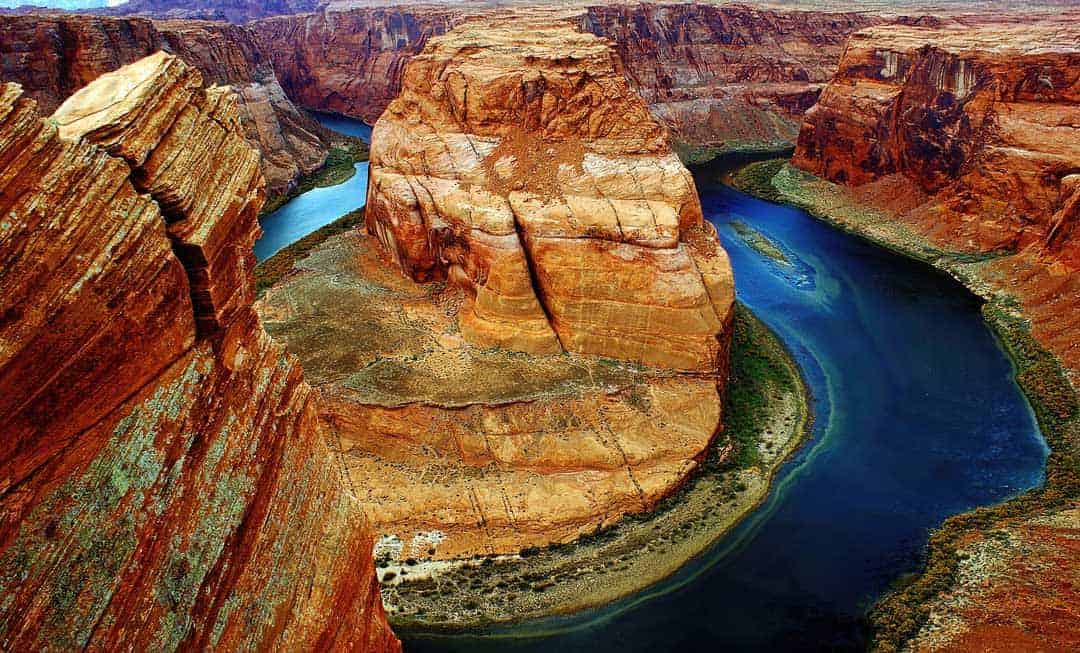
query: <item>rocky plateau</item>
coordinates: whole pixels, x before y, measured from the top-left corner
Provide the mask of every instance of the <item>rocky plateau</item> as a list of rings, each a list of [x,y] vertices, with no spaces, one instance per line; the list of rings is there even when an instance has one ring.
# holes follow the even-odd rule
[[[264,332],[253,309],[252,247],[265,191],[257,154],[244,138],[235,92],[227,86],[206,86],[199,72],[174,56],[159,52],[104,75],[70,96],[48,119],[14,83],[0,86],[0,422],[5,426],[0,462],[0,643],[6,650],[118,649],[297,649],[391,651],[401,648],[385,622],[373,569],[371,530],[328,459],[315,393],[304,381],[300,365]]]
[[[686,480],[721,427],[720,398],[726,379],[734,290],[730,264],[711,227],[704,223],[693,180],[667,145],[665,132],[625,80],[617,54],[607,42],[562,21],[484,18],[466,21],[435,39],[407,64],[400,93],[373,128],[366,234],[350,234],[330,241],[265,296],[260,309],[268,329],[301,357],[325,400],[323,414],[359,498],[368,508],[388,553],[400,558],[470,558],[570,540],[652,506]]]

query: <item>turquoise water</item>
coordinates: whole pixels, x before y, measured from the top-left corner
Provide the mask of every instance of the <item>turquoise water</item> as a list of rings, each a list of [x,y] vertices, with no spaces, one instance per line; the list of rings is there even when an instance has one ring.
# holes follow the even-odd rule
[[[715,224],[734,265],[738,297],[779,334],[800,364],[814,397],[815,420],[811,440],[780,472],[776,486],[761,508],[703,555],[651,588],[613,604],[572,616],[535,621],[459,636],[404,634],[406,650],[414,652],[532,651],[589,652],[860,650],[866,645],[861,616],[898,576],[916,570],[930,530],[952,514],[999,501],[1041,483],[1047,451],[1032,414],[1013,377],[1012,365],[979,314],[979,303],[957,283],[930,268],[869,245],[821,223],[800,210],[761,201],[713,182],[715,170],[695,172],[707,218]],[[736,233],[732,220],[751,226],[786,254],[787,264],[762,256]]]
[[[367,190],[368,162],[355,163],[356,174],[345,182],[331,187],[314,189],[291,200],[259,221],[264,233],[254,246],[256,259],[261,262],[286,246],[365,204]],[[362,122],[328,114],[316,114],[318,121],[325,126],[336,131],[361,138],[366,141],[370,140],[370,127]]]

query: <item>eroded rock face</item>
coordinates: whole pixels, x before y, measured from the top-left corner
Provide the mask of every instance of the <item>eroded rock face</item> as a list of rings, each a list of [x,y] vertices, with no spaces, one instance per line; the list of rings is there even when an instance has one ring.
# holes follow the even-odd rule
[[[467,289],[470,298],[459,320],[469,342],[537,353],[566,351],[631,360],[661,367],[714,373],[725,368],[733,290],[730,263],[703,217],[692,178],[667,145],[666,134],[625,81],[618,58],[605,41],[577,31],[568,23],[518,18],[469,21],[437,39],[407,65],[401,95],[386,109],[374,128],[366,219],[369,228],[403,271],[418,282],[444,278]]]
[[[264,191],[256,155],[243,138],[231,89],[205,88],[198,73],[173,56],[158,54],[103,77],[70,98],[48,121],[14,84],[0,87],[0,420],[6,427],[0,455],[0,642],[12,651],[50,648],[399,649],[383,617],[371,556],[372,537],[362,513],[328,464],[315,399],[296,361],[264,333],[252,308],[252,244]]]
[[[272,58],[278,77],[291,98],[305,107],[339,113],[373,123],[401,88],[401,75],[407,61],[422,49],[432,36],[444,33],[462,19],[462,12],[456,9],[418,6],[403,9],[383,7],[336,11],[332,9],[298,16],[281,16],[253,22],[251,26]]]
[[[590,7],[580,21],[584,30],[615,41],[632,85],[646,101],[655,117],[670,128],[676,141],[688,148],[704,148],[714,154],[727,151],[780,149],[792,145],[799,131],[799,116],[815,102],[822,87],[831,78],[848,35],[881,19],[857,13],[783,12],[756,9],[744,6],[719,6],[704,4],[616,4]],[[689,156],[701,156],[706,153],[687,151]]]
[[[895,212],[898,219],[949,251],[1009,254],[992,263],[1003,287],[1020,298],[1032,319],[1033,333],[1075,370],[1080,369],[1080,347],[1075,336],[1080,326],[1080,241],[1076,238],[1080,206],[1080,33],[1072,22],[1033,21],[937,28],[901,26],[875,27],[853,35],[835,77],[805,119],[794,161],[798,166],[826,179],[856,187],[861,194]]]
[[[271,196],[285,194],[300,176],[317,170],[326,161],[327,147],[320,138],[318,126],[289,100],[275,78],[273,67],[249,29],[225,24],[182,21],[159,23],[137,18],[117,19],[73,15],[67,16],[0,16],[0,78],[21,84],[29,97],[36,99],[43,112],[51,112],[72,94],[101,75],[161,50],[174,53],[201,72],[206,83],[231,85],[238,93],[241,123],[249,142],[262,153],[262,168]]]
[[[1080,117],[1080,31],[1065,25],[993,26],[941,29],[894,26],[874,28],[856,34],[849,43],[836,78],[806,119],[794,162],[801,167],[836,182],[857,185],[899,173],[942,204],[938,220],[942,230],[957,229],[950,237],[967,239],[962,245],[982,249],[1021,248],[1037,240],[1060,245],[1071,230],[1080,160],[1080,138],[1075,134]],[[974,224],[964,225],[964,216],[978,216]]]
[[[644,97],[655,118],[670,129],[684,156],[705,159],[726,151],[791,147],[798,133],[800,115],[814,103],[821,88],[833,73],[846,37],[856,30],[880,21],[861,14],[814,12],[780,12],[699,4],[639,4],[589,7],[576,16],[573,9],[562,11],[583,29],[616,42],[632,87]],[[251,23],[272,58],[279,78],[292,99],[310,108],[333,111],[374,122],[399,91],[406,62],[421,50],[430,36],[440,35],[469,16],[496,14],[492,6],[435,7],[417,5],[394,8],[327,9],[310,15],[275,17]]]

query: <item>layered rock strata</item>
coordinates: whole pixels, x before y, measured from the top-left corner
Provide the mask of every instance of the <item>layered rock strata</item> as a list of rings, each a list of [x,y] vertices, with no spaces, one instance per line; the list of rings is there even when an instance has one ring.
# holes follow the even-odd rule
[[[692,179],[666,144],[666,134],[624,80],[617,56],[608,44],[566,22],[517,18],[468,22],[433,40],[407,65],[402,91],[374,126],[366,230],[332,239],[299,265],[300,270],[267,292],[260,309],[268,329],[302,358],[324,400],[323,417],[357,497],[373,511],[381,556],[442,559],[506,553],[576,538],[633,513],[648,510],[682,484],[704,456],[720,427],[734,293],[730,263],[703,217]]]
[[[406,62],[423,48],[431,37],[444,33],[463,18],[462,11],[452,8],[415,6],[406,8],[380,7],[339,11],[332,9],[296,16],[280,16],[254,22],[250,25],[271,57],[278,78],[292,99],[305,107],[342,114],[374,123],[384,109],[398,94]]]
[[[1004,24],[935,29],[903,26],[875,27],[853,35],[835,77],[805,120],[793,163],[825,179],[855,187],[860,194],[894,213],[897,221],[946,250],[1003,255],[993,264],[1003,287],[1020,298],[1032,323],[1034,334],[1075,370],[1080,369],[1080,273],[1080,241],[1077,237],[1080,206],[1080,32],[1070,22],[1035,22],[1029,25]]]
[[[320,127],[289,100],[276,78],[271,64],[250,29],[225,24],[181,21],[158,24],[139,18],[117,19],[83,16],[51,16],[0,16],[0,79],[20,83],[29,97],[36,99],[43,112],[52,112],[66,98],[101,75],[161,50],[173,53],[200,71],[206,83],[232,85],[238,96],[241,121],[248,141],[262,153],[261,165],[271,196],[285,195],[300,176],[317,170],[326,161],[327,147],[320,135]]]
[[[833,75],[845,41],[856,30],[880,22],[879,18],[857,13],[781,12],[735,5],[725,6],[692,3],[664,4],[590,6],[580,21],[583,29],[615,42],[630,82],[647,103],[656,118],[670,128],[675,140],[687,148],[687,155],[701,157],[729,151],[782,149],[793,145],[798,134],[801,114],[814,104],[822,87]]]
[[[73,96],[47,121],[15,84],[0,86],[0,402],[5,433],[0,459],[0,639],[5,649],[322,649],[399,650],[383,616],[373,570],[370,530],[360,509],[327,462],[315,398],[295,360],[264,333],[253,310],[252,251],[264,189],[256,153],[244,142],[232,90],[204,87],[200,74],[170,55],[160,53],[102,77]]]
[[[563,351],[625,359],[661,367],[714,373],[723,368],[733,295],[730,265],[712,230],[704,223],[693,179],[668,146],[665,132],[625,82],[619,60],[606,42],[561,23],[519,19],[471,21],[436,39],[408,64],[400,96],[388,106],[373,131],[366,217],[369,230],[406,274],[418,282],[447,279],[467,290],[469,297],[459,316],[463,334],[472,343],[543,354]]]
[[[642,4],[565,9],[559,12],[577,22],[582,29],[615,42],[632,86],[644,97],[656,119],[669,128],[686,156],[702,158],[729,151],[791,147],[798,133],[800,118],[832,75],[844,41],[855,30],[881,21],[864,15],[847,13],[766,11],[739,6],[718,7],[705,4]],[[496,9],[479,5],[448,7],[348,8],[346,2],[309,15],[275,17],[251,23],[273,58],[278,77],[293,100],[310,108],[337,112],[374,122],[399,91],[406,62],[423,48],[428,38],[446,31],[471,15],[495,15]],[[511,11],[526,18],[540,9],[520,8]]]

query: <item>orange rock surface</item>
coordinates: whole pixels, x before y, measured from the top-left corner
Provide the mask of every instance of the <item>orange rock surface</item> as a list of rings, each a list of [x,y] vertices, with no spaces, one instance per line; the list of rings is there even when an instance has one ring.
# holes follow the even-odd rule
[[[370,509],[382,554],[406,558],[468,558],[575,540],[628,514],[649,510],[687,480],[720,430],[734,291],[730,265],[711,228],[704,225],[693,180],[667,145],[666,134],[624,79],[617,56],[607,43],[566,23],[532,17],[468,21],[429,43],[407,66],[401,94],[385,111],[373,131],[366,234],[348,233],[324,242],[258,305],[267,329],[301,357],[323,399],[322,416],[354,493]]]
[[[199,74],[174,57],[160,53],[105,76],[71,97],[48,121],[14,84],[0,87],[0,377],[0,421],[5,427],[0,459],[0,640],[4,649],[307,649],[400,650],[383,617],[373,570],[371,533],[362,512],[327,461],[315,397],[295,360],[264,333],[253,310],[252,244],[264,191],[256,154],[243,139],[235,99],[229,88],[204,88]]]
[[[28,96],[36,100],[44,113],[54,111],[66,98],[99,76],[161,50],[170,51],[201,72],[207,84],[231,85],[237,93],[241,123],[248,140],[262,155],[261,165],[270,196],[286,194],[300,176],[319,169],[326,160],[327,147],[321,139],[319,126],[291,102],[278,83],[269,60],[250,29],[234,25],[191,21],[155,22],[137,18],[119,19],[72,15],[43,16],[0,16],[0,80],[20,83]]]
[[[704,223],[693,179],[667,145],[665,130],[651,118],[643,101],[627,86],[619,60],[607,43],[559,21],[519,19],[470,21],[435,39],[407,65],[401,95],[387,108],[373,130],[366,218],[369,230],[406,274],[418,281],[447,279],[467,290],[469,297],[459,316],[462,331],[469,342],[543,354],[565,351],[637,361],[652,366],[715,373],[725,368],[734,289],[730,265],[711,228]]]

